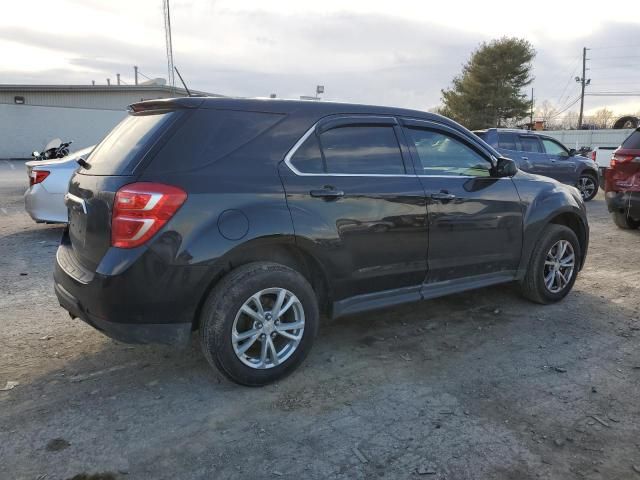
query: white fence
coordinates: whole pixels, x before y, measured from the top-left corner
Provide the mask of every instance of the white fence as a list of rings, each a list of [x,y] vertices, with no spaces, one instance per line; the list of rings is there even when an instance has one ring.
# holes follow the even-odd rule
[[[60,138],[64,141],[73,140],[72,151],[93,145],[101,140],[118,122],[126,116],[127,111],[86,109],[80,108],[46,107],[41,106],[0,104],[0,158],[28,158],[33,150],[41,150],[48,141],[54,138]]]
[[[617,147],[630,135],[633,129],[603,129],[599,130],[568,130],[546,131],[540,132],[558,140],[569,148],[591,147],[592,148],[600,146]]]

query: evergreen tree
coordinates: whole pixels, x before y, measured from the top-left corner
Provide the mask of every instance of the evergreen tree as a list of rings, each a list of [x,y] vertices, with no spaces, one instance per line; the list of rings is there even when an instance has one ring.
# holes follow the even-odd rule
[[[527,117],[531,105],[523,88],[533,81],[531,74],[532,67],[531,63],[536,54],[531,44],[523,39],[505,37],[488,43],[484,42],[473,52],[469,61],[463,68],[462,73],[454,78],[450,89],[442,90],[443,107],[441,111],[446,115],[471,129],[506,126],[511,121]]]

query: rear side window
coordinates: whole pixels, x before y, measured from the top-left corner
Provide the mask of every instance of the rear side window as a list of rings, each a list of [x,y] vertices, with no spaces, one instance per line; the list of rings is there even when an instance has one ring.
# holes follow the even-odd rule
[[[515,133],[505,132],[498,132],[498,147],[504,149],[518,151],[517,140],[517,136]]]
[[[542,146],[540,142],[537,137],[529,136],[520,136],[521,151],[528,152],[539,153],[543,153]]]
[[[405,170],[399,145],[393,127],[387,126],[345,126],[326,131],[320,135],[320,139],[328,173],[351,174],[404,174]]]
[[[305,173],[314,173],[319,174],[324,173],[324,170],[320,148],[317,136],[313,132],[303,143],[294,154],[291,160],[291,164],[299,171]]]
[[[154,158],[150,168],[156,173],[182,171],[198,168],[227,156],[239,148],[243,146],[274,125],[283,117],[279,114],[243,111],[199,109],[190,113],[188,117],[171,137]]]
[[[94,150],[88,159],[91,168],[82,172],[92,175],[121,175],[127,173],[141,158],[148,149],[149,145],[160,132],[170,124],[177,112],[166,112],[162,113],[152,113],[129,115],[114,128],[107,136]]]
[[[622,148],[629,149],[640,149],[640,130],[636,130],[621,144]]]

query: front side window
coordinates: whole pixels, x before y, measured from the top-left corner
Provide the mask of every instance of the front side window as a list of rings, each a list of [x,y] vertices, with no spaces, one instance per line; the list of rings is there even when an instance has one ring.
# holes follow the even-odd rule
[[[484,156],[454,137],[437,131],[415,128],[407,128],[411,140],[415,146],[423,171],[418,173],[424,175],[471,176],[489,176],[491,164]]]
[[[521,151],[528,152],[539,153],[543,153],[542,147],[537,137],[529,136],[520,136]]]
[[[517,143],[517,138],[516,134],[508,132],[498,132],[498,144],[499,148],[510,150],[518,150]]]
[[[326,164],[327,173],[332,174],[404,174],[405,170],[399,145],[393,127],[389,126],[347,126],[335,128],[322,133],[319,137]]]
[[[553,140],[543,138],[541,139],[547,154],[561,156],[568,156],[567,150]]]

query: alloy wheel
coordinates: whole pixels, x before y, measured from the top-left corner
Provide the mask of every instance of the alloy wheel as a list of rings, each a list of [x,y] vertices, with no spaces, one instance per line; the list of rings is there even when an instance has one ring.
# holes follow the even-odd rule
[[[552,293],[557,293],[563,290],[571,281],[575,267],[575,253],[572,244],[566,240],[558,240],[551,248],[548,252],[545,260],[544,273],[544,282],[548,291]]]
[[[267,288],[256,293],[246,300],[237,313],[232,328],[232,343],[235,354],[245,365],[257,369],[267,369],[275,367],[283,363],[295,352],[301,341],[304,333],[305,321],[304,309],[299,299],[290,291],[283,288]]]
[[[580,177],[579,181],[577,186],[580,192],[583,199],[590,199],[593,195],[596,190],[596,185],[595,181],[590,175],[585,175]]]

